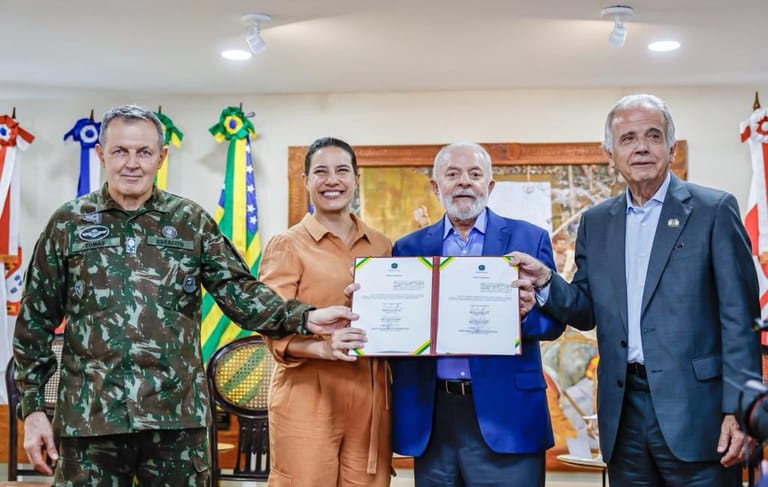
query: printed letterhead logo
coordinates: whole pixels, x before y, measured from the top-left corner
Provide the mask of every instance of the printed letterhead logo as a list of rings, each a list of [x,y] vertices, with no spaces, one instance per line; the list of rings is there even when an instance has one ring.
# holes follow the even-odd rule
[[[392,262],[394,263],[391,263],[391,269],[396,270],[394,269],[398,269],[398,264],[396,262]]]
[[[89,226],[80,231],[78,235],[80,239],[89,242],[97,241],[101,240],[105,238],[110,234],[110,230],[106,226],[100,225],[92,225],[94,226]]]
[[[486,270],[486,266],[482,264],[481,263],[478,267],[478,271],[482,272]]]

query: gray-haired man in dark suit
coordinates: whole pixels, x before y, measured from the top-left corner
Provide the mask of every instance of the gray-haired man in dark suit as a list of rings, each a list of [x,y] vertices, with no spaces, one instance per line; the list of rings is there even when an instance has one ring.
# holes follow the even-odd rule
[[[522,253],[512,256],[520,265],[521,286],[534,286],[539,306],[546,314],[583,330],[596,327],[600,357],[598,373],[598,410],[601,450],[608,467],[611,486],[741,486],[741,463],[746,439],[734,415],[739,393],[734,385],[746,381],[744,370],[760,373],[759,341],[751,329],[751,321],[759,315],[758,288],[749,239],[741,223],[736,199],[728,193],[681,181],[669,171],[675,148],[675,127],[666,104],[654,95],[628,95],[615,104],[606,119],[604,147],[614,168],[626,179],[629,190],[586,211],[581,221],[576,244],[577,271],[571,285],[540,262]]]

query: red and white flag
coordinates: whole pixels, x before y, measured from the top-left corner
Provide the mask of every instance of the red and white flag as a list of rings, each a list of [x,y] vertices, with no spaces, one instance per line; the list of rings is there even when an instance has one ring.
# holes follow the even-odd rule
[[[751,152],[752,178],[748,203],[748,210],[745,216],[745,226],[751,240],[753,258],[756,266],[760,289],[760,296],[761,318],[768,319],[768,182],[766,178],[768,174],[768,109],[757,108],[747,120],[741,123],[741,140],[748,143]]]
[[[19,150],[26,150],[35,137],[19,126],[15,119],[7,115],[0,115],[0,176],[0,256],[14,256],[18,255],[19,239],[20,183],[20,174],[17,158]]]
[[[0,115],[0,303],[6,302],[6,306],[0,307],[0,368],[3,372],[10,358],[13,329],[20,302],[22,273],[21,268],[21,255],[19,237],[20,192],[20,173],[18,161],[18,151],[27,149],[34,138],[30,133],[21,128],[13,117],[6,115]],[[7,395],[4,386],[0,390],[0,403],[7,403]]]

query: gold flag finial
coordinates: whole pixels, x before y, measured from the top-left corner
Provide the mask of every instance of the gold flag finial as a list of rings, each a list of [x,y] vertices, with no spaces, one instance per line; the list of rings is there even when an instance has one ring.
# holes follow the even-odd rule
[[[761,108],[761,106],[759,100],[759,95],[757,90],[755,93],[755,97],[753,105],[753,110],[757,110]]]

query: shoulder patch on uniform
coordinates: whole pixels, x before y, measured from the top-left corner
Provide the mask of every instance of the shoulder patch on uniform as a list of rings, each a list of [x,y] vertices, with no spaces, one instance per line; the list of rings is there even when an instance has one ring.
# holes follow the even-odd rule
[[[97,241],[102,240],[110,234],[110,230],[106,226],[100,225],[92,225],[86,227],[79,231],[78,236],[80,239],[89,242]]]
[[[178,234],[177,230],[172,226],[168,225],[169,226],[164,226],[161,230],[162,235],[167,239],[171,239],[175,238]]]

